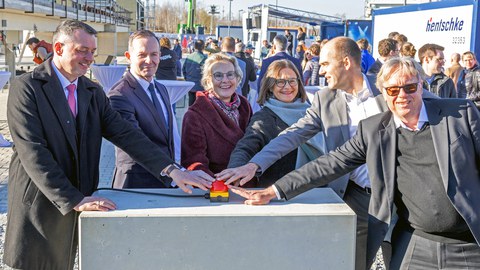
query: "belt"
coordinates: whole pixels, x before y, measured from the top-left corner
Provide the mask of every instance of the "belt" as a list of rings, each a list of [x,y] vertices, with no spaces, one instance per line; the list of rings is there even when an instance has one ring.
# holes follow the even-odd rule
[[[373,193],[371,192],[371,188],[369,187],[362,187],[357,184],[353,181],[350,180],[349,183],[350,184],[354,187],[359,190],[361,190],[366,193],[369,194]]]

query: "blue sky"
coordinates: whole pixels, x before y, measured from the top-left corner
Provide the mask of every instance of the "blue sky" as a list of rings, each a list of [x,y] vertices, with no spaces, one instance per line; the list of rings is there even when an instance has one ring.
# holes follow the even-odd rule
[[[289,7],[301,10],[310,11],[326,15],[332,15],[345,13],[348,19],[356,19],[363,17],[365,0],[342,0],[338,1],[330,0],[278,0],[278,6]],[[233,0],[231,4],[232,6],[232,16],[238,16],[240,9],[247,10],[248,7],[260,4],[268,4],[275,5],[277,1],[273,0],[260,1],[256,0]],[[200,4],[204,6],[216,5],[220,7],[220,13],[224,8],[225,16],[228,16],[229,4],[229,0],[197,0],[197,4]],[[157,3],[162,2],[168,0],[157,0]],[[177,0],[180,1],[184,0]]]

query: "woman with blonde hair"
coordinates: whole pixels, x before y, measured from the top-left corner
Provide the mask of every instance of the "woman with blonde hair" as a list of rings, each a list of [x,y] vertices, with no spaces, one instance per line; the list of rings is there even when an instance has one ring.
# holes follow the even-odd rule
[[[217,53],[212,55],[205,61],[201,83],[206,91],[197,91],[195,103],[189,108],[184,117],[182,131],[181,162],[183,166],[190,170],[202,170],[212,176],[226,168],[230,155],[237,143],[243,136],[252,114],[252,111],[247,99],[239,95],[235,91],[242,78],[242,73],[235,57],[222,53]]]
[[[306,92],[302,83],[302,78],[300,74],[293,63],[284,59],[275,61],[270,65],[261,86],[257,102],[264,107],[261,110],[254,114],[247,128],[245,135],[237,144],[230,158],[228,167],[233,169],[228,169],[216,175],[217,179],[231,176],[241,166],[247,164],[251,158],[280,133],[305,115],[308,107]],[[254,178],[249,183],[254,182],[257,187],[268,187],[284,175],[323,154],[323,134],[320,134],[303,145],[277,161],[258,178]]]

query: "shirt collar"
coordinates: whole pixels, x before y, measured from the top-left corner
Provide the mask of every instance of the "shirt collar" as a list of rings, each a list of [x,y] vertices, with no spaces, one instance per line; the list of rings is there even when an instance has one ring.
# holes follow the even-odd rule
[[[366,77],[364,74],[362,74],[363,78],[363,85],[361,90],[357,92],[357,95],[355,96],[343,90],[339,90],[342,92],[345,99],[347,103],[351,102],[355,99],[357,100],[357,104],[359,104],[365,101],[369,98],[374,96],[370,86]]]
[[[145,90],[147,90],[150,84],[154,82],[154,81],[153,78],[151,82],[149,82],[144,79],[140,77],[135,74],[131,73],[132,75],[138,82],[142,87]]]
[[[422,106],[420,112],[418,121],[417,126],[418,127],[414,130],[408,127],[394,114],[393,115],[394,121],[396,128],[397,128],[401,127],[411,131],[417,131],[421,129],[424,125],[426,123],[429,121],[428,116],[426,112],[425,106],[423,100],[422,102]]]
[[[52,68],[58,77],[63,89],[65,89],[68,85],[73,84],[74,84],[76,88],[78,83],[78,78],[77,78],[72,82],[69,81],[58,69],[55,65],[53,61],[51,61],[51,64]]]

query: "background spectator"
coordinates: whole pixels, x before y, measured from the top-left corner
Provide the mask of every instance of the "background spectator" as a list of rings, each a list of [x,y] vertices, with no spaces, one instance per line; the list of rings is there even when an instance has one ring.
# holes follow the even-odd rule
[[[26,43],[27,45],[32,51],[34,57],[33,60],[36,64],[40,64],[42,63],[51,56],[53,55],[53,51],[52,44],[49,43],[43,40],[40,41],[37,37],[33,37],[29,39],[28,39]]]
[[[163,80],[177,80],[177,66],[176,64],[178,59],[177,55],[174,51],[170,49],[171,45],[169,38],[165,37],[162,37],[159,42],[160,42],[160,53],[161,51],[160,60],[157,70],[155,75],[156,79]]]

